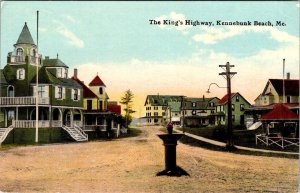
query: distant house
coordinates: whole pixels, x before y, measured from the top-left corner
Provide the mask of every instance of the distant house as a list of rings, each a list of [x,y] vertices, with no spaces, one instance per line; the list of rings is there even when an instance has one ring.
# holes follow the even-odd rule
[[[299,79],[290,79],[289,74],[286,79],[273,79],[269,79],[266,84],[264,88],[262,93],[255,99],[255,104],[251,106],[246,110],[246,114],[249,120],[249,125],[254,122],[260,121],[261,116],[269,112],[279,103],[284,103],[284,105],[298,115],[299,115]]]
[[[236,93],[231,93],[232,111],[232,117],[233,125],[244,125],[245,123],[245,117],[244,112],[245,114],[245,109],[247,109],[250,107],[250,103],[239,93],[238,92]],[[217,104],[216,112],[215,117],[215,124],[218,124],[225,125],[227,121],[227,114],[228,116],[227,109],[228,95],[225,95]]]
[[[163,118],[165,115],[168,104],[168,102],[181,102],[182,98],[182,96],[174,95],[148,95],[146,98],[144,105],[146,114],[144,118],[148,124],[155,125],[161,125],[165,123],[167,121],[166,118]]]
[[[184,98],[184,100],[182,110],[182,119],[183,117],[183,113],[184,115],[185,126],[191,127],[195,127],[206,126],[210,124],[214,124],[215,120],[213,115],[215,114],[216,110],[216,104],[217,104],[219,100],[217,97],[209,98],[205,98],[204,96],[201,98],[194,98],[188,97]]]
[[[275,103],[283,103],[281,102],[288,103],[298,103],[299,97],[299,80],[297,79],[285,79],[284,81],[281,79],[269,79],[267,82],[265,87],[263,91],[255,100],[255,106],[260,106],[269,105]]]
[[[170,101],[172,102],[168,102],[167,105],[165,112],[165,116],[163,116],[163,120],[165,121],[164,125],[166,125],[170,122],[175,125],[180,125],[181,123],[181,101]]]

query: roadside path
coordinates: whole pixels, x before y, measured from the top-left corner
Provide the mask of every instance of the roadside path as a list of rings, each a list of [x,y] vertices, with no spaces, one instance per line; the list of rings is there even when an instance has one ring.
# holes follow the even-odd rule
[[[299,155],[299,153],[293,152],[276,151],[272,150],[268,150],[252,148],[247,147],[239,146],[236,145],[235,147],[240,150],[243,150],[255,152],[271,153],[280,154],[295,155]],[[185,131],[185,135],[186,135],[193,138],[210,144],[222,147],[225,147],[226,145],[226,143],[221,142],[213,140],[196,135],[186,132]],[[174,127],[174,131],[179,132],[177,133],[181,133],[183,132],[179,130],[175,128]]]

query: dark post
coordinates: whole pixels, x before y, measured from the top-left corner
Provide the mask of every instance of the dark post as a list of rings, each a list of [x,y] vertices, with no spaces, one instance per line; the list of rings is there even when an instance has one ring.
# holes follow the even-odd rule
[[[227,105],[227,142],[226,147],[228,150],[232,150],[235,149],[234,146],[232,128],[232,112],[231,95],[231,78],[237,73],[235,72],[230,72],[230,68],[233,67],[234,67],[234,65],[230,65],[228,61],[226,64],[227,65],[219,65],[219,67],[225,67],[225,72],[219,73],[219,75],[224,75],[227,81],[227,94],[228,98]]]

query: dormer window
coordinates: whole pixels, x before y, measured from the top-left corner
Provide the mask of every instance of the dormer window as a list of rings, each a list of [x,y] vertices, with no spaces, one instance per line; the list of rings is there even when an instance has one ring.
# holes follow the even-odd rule
[[[56,73],[57,78],[62,78],[62,68],[57,68]]]
[[[194,102],[192,102],[192,107],[196,107],[196,103]]]
[[[21,48],[17,48],[17,56],[22,56],[23,54],[23,49]]]
[[[103,92],[103,88],[101,86],[99,89],[99,92],[102,96]]]
[[[20,80],[24,80],[25,78],[25,69],[23,68],[19,69],[17,71],[17,79]]]

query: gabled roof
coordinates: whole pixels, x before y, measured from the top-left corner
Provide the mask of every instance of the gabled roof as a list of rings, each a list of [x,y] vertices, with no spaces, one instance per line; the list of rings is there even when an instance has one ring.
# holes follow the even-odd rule
[[[17,44],[28,44],[35,45],[35,44],[32,37],[27,25],[26,21],[25,24],[22,30],[16,43]]]
[[[102,81],[98,75],[96,75],[96,76],[89,84],[89,86],[106,86],[103,81]]]
[[[83,90],[83,97],[86,98],[97,98],[98,100],[98,96],[85,85],[82,81],[77,78],[74,77],[74,76],[70,79],[72,79],[82,86]]]
[[[184,100],[185,103],[184,108],[187,109],[207,109],[209,108],[209,104],[212,100],[216,99],[217,101],[220,100],[216,97],[209,98],[205,98],[204,96],[200,98],[190,97],[186,97]],[[192,106],[192,103],[195,103],[195,107]]]
[[[7,82],[5,77],[3,73],[3,71],[4,70],[0,69],[0,84],[7,84]]]
[[[227,94],[221,98],[218,104],[221,104],[222,105],[227,103],[228,99],[228,94]],[[235,95],[238,93],[231,93],[231,98]]]
[[[285,79],[284,82],[285,91],[285,95],[295,96],[299,96],[299,80],[297,79]],[[265,88],[263,93],[264,95],[267,91],[266,90],[268,86],[269,83],[271,83],[278,94],[280,96],[284,95],[283,94],[283,80],[281,79],[269,79],[269,80]]]
[[[43,66],[46,67],[64,67],[68,68],[68,66],[61,61],[61,60],[57,58],[53,59],[50,59],[46,58],[43,62]]]
[[[166,106],[168,102],[173,102],[171,101],[176,102],[181,101],[183,96],[175,95],[148,95],[144,104],[145,106],[148,99],[151,105],[160,106]]]
[[[261,120],[297,120],[299,119],[298,115],[289,109],[284,104],[280,103],[276,105],[275,105],[272,111],[269,112],[261,116]]]
[[[226,94],[223,98],[222,97],[220,101],[219,99],[218,105],[223,105],[227,104],[228,98],[228,94]],[[231,93],[231,98],[232,98],[237,95],[238,95],[246,102],[250,105],[250,103],[238,92],[236,93]]]
[[[65,78],[58,78],[51,73],[52,72],[47,71],[47,69],[43,67],[39,70],[39,77],[38,81],[39,83],[48,84],[52,84],[66,86],[76,88],[82,88],[77,82],[71,79]],[[35,75],[31,81],[32,85],[34,83],[36,83],[36,77]]]

